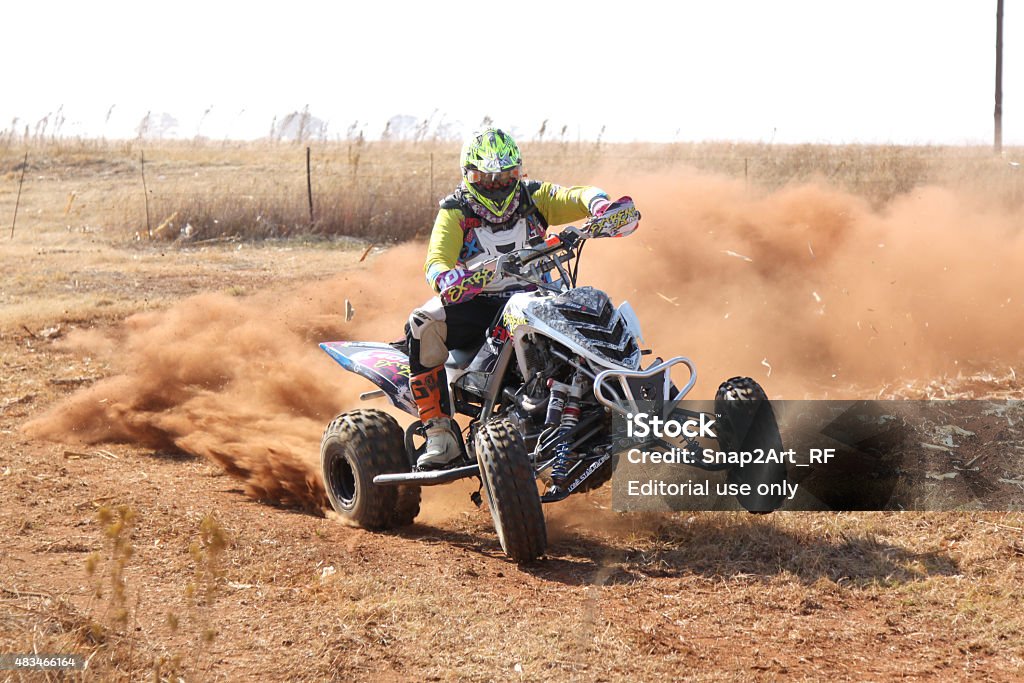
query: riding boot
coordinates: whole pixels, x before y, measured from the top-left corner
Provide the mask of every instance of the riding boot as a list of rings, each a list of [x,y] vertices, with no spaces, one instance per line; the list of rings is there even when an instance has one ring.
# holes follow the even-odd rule
[[[452,429],[445,370],[442,365],[410,378],[410,385],[415,402],[419,411],[421,422],[425,425],[427,441],[423,452],[417,460],[417,468],[422,469],[437,469],[457,459],[462,452]]]

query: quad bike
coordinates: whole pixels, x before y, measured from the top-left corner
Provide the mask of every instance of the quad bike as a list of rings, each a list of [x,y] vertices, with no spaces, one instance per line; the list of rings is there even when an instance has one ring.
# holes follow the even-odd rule
[[[581,252],[588,239],[623,236],[623,225],[640,218],[628,197],[626,210],[533,242],[526,248],[476,265],[472,272],[515,277],[529,290],[512,295],[479,349],[451,350],[446,367],[454,412],[469,419],[459,438],[463,456],[442,470],[420,471],[414,466],[423,448],[425,429],[418,419],[404,431],[390,414],[374,409],[357,409],[338,415],[326,429],[321,446],[322,473],[327,493],[334,510],[347,520],[374,530],[411,525],[419,511],[420,488],[477,476],[484,491],[502,549],[515,562],[529,562],[546,553],[546,528],[542,506],[600,486],[611,478],[614,452],[613,415],[627,416],[646,406],[664,419],[698,419],[702,413],[678,406],[696,382],[696,368],[689,358],[656,359],[644,368],[640,322],[627,301],[616,307],[602,290],[576,284]],[[720,384],[714,403],[718,445],[723,451],[783,450],[777,422],[763,389],[751,378],[737,377]],[[363,400],[386,397],[394,406],[419,418],[410,388],[409,358],[398,344],[338,341],[319,344],[341,366],[373,382],[379,389],[360,395]],[[786,476],[785,464],[768,464],[761,467],[700,466],[704,469],[728,469],[729,482],[778,483]],[[755,494],[735,497],[750,512],[767,513],[781,505],[781,496]],[[672,382],[671,369],[679,364],[689,369],[689,379],[680,390]]]

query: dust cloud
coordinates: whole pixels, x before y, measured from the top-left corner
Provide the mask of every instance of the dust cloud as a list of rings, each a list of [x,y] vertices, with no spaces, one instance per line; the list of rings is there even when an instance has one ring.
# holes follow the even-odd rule
[[[701,377],[691,398],[710,398],[722,379],[748,374],[762,383],[772,398],[870,398],[884,385],[922,377],[951,377],[978,367],[1012,366],[1021,362],[1020,330],[1024,328],[1022,215],[980,198],[937,187],[918,189],[877,210],[854,196],[824,185],[806,184],[768,193],[732,180],[683,170],[652,177],[598,177],[596,182],[614,195],[631,194],[644,216],[639,232],[623,240],[596,240],[585,249],[580,280],[607,289],[616,301],[630,300],[643,323],[647,345],[664,358],[683,354],[696,362]],[[371,389],[369,383],[345,372],[316,347],[319,341],[343,339],[391,340],[400,335],[407,313],[429,294],[421,276],[423,243],[398,246],[358,267],[289,292],[268,292],[245,298],[211,294],[192,297],[165,310],[134,315],[112,332],[82,331],[66,342],[73,351],[108,359],[116,374],[77,393],[25,427],[31,436],[87,442],[122,441],[157,450],[176,449],[208,458],[242,481],[251,497],[317,510],[327,506],[318,465],[318,442],[325,424],[339,411],[355,406],[357,393]],[[342,317],[345,298],[352,300],[357,316],[348,324]],[[432,491],[427,491],[425,513],[430,516]]]
[[[369,383],[348,374],[316,346],[320,341],[347,339],[393,340],[401,335],[407,312],[429,295],[420,273],[423,244],[400,246],[358,269],[288,292],[273,291],[243,298],[218,293],[193,296],[165,310],[134,315],[113,331],[82,330],[71,334],[64,345],[71,351],[107,361],[116,374],[79,392],[24,427],[29,436],[86,443],[125,442],[151,449],[183,451],[208,458],[242,481],[248,496],[319,511],[328,506],[319,471],[319,439],[326,424],[343,409],[356,406],[358,394],[371,388]],[[352,300],[356,316],[346,324],[343,315],[345,298]],[[394,283],[392,272],[409,275]]]
[[[919,188],[876,210],[855,196],[824,185],[806,184],[769,193],[748,189],[742,181],[683,172],[652,178],[600,178],[608,190],[632,194],[643,215],[642,227],[628,239],[589,244],[580,278],[603,285],[616,300],[630,300],[643,324],[647,345],[664,358],[683,354],[697,363],[699,379],[692,398],[710,398],[721,381],[736,375],[749,375],[763,384],[771,398],[872,398],[885,386],[920,377],[955,378],[958,374],[1021,363],[1024,352],[1019,342],[1024,323],[1024,212],[1004,208],[996,201],[936,187]]]

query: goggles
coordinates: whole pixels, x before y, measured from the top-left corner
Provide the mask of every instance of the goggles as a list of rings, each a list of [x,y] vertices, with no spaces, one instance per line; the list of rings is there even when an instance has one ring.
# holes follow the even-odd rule
[[[507,187],[515,183],[521,176],[521,167],[517,166],[510,169],[495,173],[488,173],[482,172],[476,169],[467,169],[465,173],[465,177],[468,182],[486,189],[494,189]]]

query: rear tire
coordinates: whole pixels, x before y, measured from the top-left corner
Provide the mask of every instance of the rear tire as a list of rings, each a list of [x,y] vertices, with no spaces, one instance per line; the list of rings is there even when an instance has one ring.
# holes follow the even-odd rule
[[[480,465],[481,478],[501,547],[508,557],[518,563],[531,562],[543,555],[546,549],[546,527],[533,467],[521,435],[511,422],[503,419],[494,419],[481,426],[475,438],[476,455]]]
[[[778,455],[784,450],[775,414],[764,391],[756,381],[747,377],[734,377],[721,384],[715,396],[715,411],[718,416],[718,437],[721,448],[727,451],[754,451],[761,448],[766,454],[773,450]],[[737,495],[737,500],[748,511],[759,514],[769,513],[779,508],[784,500],[783,493],[758,493],[758,487],[769,488],[776,485],[776,490],[786,478],[787,472],[785,462],[753,464],[731,467],[728,473],[728,482],[732,484],[748,484],[752,492],[748,495]]]
[[[410,524],[419,512],[420,488],[411,486],[376,486],[372,480],[379,474],[406,472],[410,471],[404,445],[403,431],[393,417],[381,411],[372,409],[358,409],[338,415],[326,428],[321,445],[321,465],[325,488],[333,509],[344,519],[369,529],[386,529]]]

